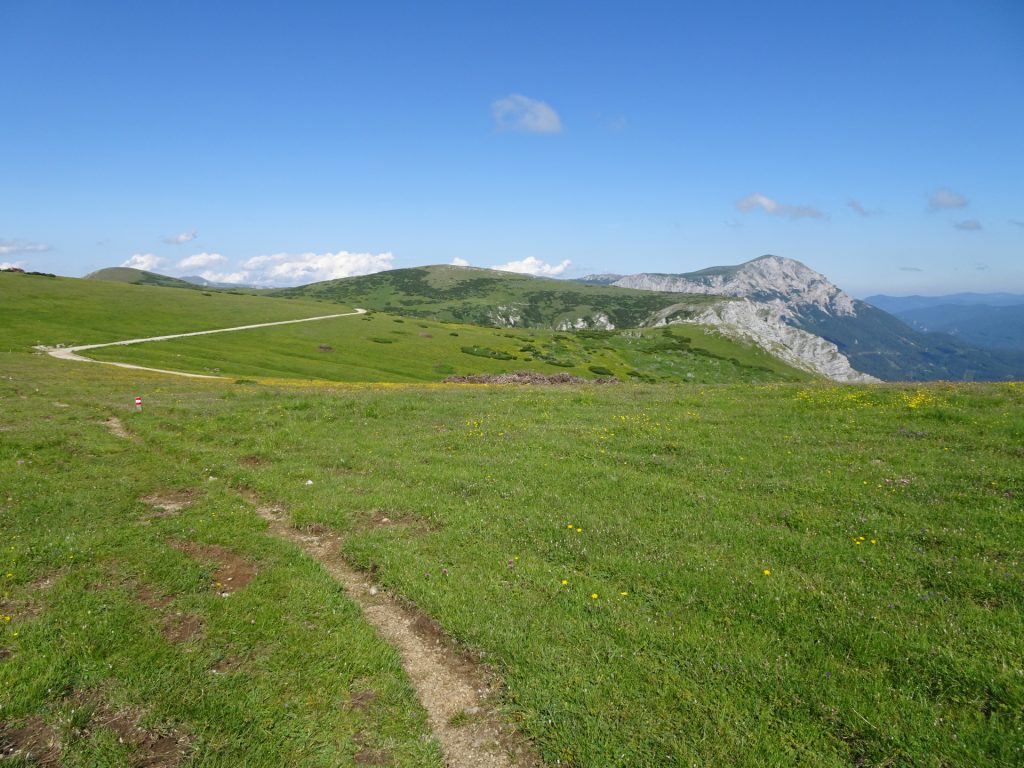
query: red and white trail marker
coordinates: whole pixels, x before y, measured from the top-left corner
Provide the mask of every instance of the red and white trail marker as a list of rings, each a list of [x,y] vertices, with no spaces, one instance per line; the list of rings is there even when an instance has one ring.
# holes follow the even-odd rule
[[[135,407],[137,411],[141,411],[142,409],[142,400],[141,396],[137,396],[134,400],[135,404]]]

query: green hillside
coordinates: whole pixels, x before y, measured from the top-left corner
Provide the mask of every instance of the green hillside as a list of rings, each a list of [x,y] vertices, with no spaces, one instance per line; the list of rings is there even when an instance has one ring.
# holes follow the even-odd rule
[[[790,381],[811,379],[762,351],[689,326],[633,331],[558,332],[526,329],[501,329],[440,323],[375,313],[361,317],[350,317],[240,332],[90,350],[89,357],[159,368],[234,377],[301,378],[341,381],[440,381],[448,376],[526,370],[549,374],[564,372],[587,378],[616,377],[623,380],[719,383]],[[326,302],[218,292],[170,291],[160,287],[3,273],[0,277],[0,320],[8,330],[6,341],[12,347],[25,348],[40,344],[70,346],[347,312],[352,307]]]
[[[475,324],[555,329],[580,322],[583,327],[603,327],[602,316],[617,328],[635,328],[645,325],[653,313],[678,305],[676,316],[680,317],[723,299],[715,297],[652,292],[527,276],[495,270],[441,265],[397,270],[271,291],[269,295],[293,298],[314,298],[358,305],[381,311],[436,320]]]
[[[85,279],[141,285],[147,285],[178,288],[200,289],[200,286],[169,276],[133,268],[120,267],[102,269],[86,275]]]
[[[240,325],[321,315],[347,311],[344,307],[310,301],[293,301],[212,291],[188,291],[168,290],[164,287],[84,279],[51,277],[14,273],[0,273],[0,325],[4,330],[0,349],[25,349],[38,344],[68,346]]]

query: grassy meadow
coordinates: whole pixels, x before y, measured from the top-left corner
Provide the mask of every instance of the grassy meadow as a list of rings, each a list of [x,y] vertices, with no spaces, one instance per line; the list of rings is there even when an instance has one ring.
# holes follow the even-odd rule
[[[10,351],[0,348],[0,736],[44,733],[64,765],[134,765],[165,749],[185,765],[349,765],[440,766],[443,761],[393,650],[377,637],[323,569],[288,543],[268,536],[250,498],[279,503],[298,527],[318,525],[340,532],[348,560],[428,615],[502,680],[501,711],[532,741],[545,764],[579,766],[1015,766],[1024,761],[1024,471],[1024,385],[839,386],[815,381],[762,383],[628,382],[612,387],[517,387],[321,382],[319,343],[378,353],[375,371],[422,331],[447,344],[481,343],[382,315],[331,321],[330,337],[303,325],[270,330],[255,344],[236,334],[210,337],[236,380],[198,381],[55,360],[29,352],[32,343],[99,341],[196,327],[195,316],[164,328],[161,308],[113,338],[100,306],[71,308],[63,320],[50,303],[22,302],[0,281]],[[287,381],[256,383],[239,367],[254,356],[253,375],[282,371],[295,339],[311,351]],[[215,358],[191,358],[202,347],[182,345],[154,357],[200,371]],[[396,368],[404,377],[429,379],[434,360]],[[365,340],[392,330],[409,331],[390,345]],[[116,437],[105,422],[118,417],[131,439]],[[200,292],[128,287],[164,293],[207,300]],[[181,509],[160,511],[153,498],[178,499]],[[494,359],[471,359],[474,372]],[[564,334],[582,349],[587,338]]]

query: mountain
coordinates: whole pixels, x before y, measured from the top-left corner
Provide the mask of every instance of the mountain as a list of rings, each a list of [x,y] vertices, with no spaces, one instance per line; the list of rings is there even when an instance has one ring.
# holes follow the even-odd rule
[[[116,267],[102,269],[85,275],[85,279],[89,279],[141,285],[151,285],[165,287],[196,289],[200,286],[184,280],[138,269],[123,267]]]
[[[996,307],[1024,305],[1024,295],[1005,293],[959,293],[937,296],[925,296],[915,295],[900,297],[884,295],[867,296],[864,301],[876,307],[899,317],[906,311],[952,305],[961,306],[981,306]]]
[[[965,343],[988,349],[1024,351],[1024,295],[1003,293],[978,294],[973,292],[938,296],[916,296],[896,297],[881,295],[868,297],[865,301],[892,314],[919,331],[945,333]]]
[[[1024,305],[1009,306],[961,305],[950,304],[924,307],[901,311],[897,316],[912,327],[923,332],[940,332],[951,336],[965,343],[992,350],[1014,350],[1024,352]]]
[[[778,256],[768,255],[739,265],[715,267],[684,274],[640,274],[623,277],[613,285],[647,290],[713,294],[741,297],[757,305],[755,311],[746,314],[797,328],[834,344],[855,369],[884,380],[1003,380],[1024,378],[1024,355],[997,353],[975,347],[946,334],[922,333],[877,307],[851,297],[820,274],[797,261]]]

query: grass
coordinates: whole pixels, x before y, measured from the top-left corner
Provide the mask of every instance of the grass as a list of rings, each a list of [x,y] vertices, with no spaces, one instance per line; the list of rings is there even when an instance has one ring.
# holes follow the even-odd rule
[[[1024,523],[1020,515],[1024,388],[1019,384],[852,387],[812,383],[696,386],[631,384],[607,388],[438,387],[198,382],[57,361],[18,352],[0,354],[0,571],[4,621],[0,627],[0,719],[17,726],[35,715],[63,735],[66,764],[129,764],[131,749],[100,727],[76,727],[75,694],[83,691],[115,710],[144,712],[143,728],[183,736],[193,765],[348,764],[362,748],[387,749],[395,766],[441,764],[393,651],[377,640],[325,572],[288,545],[268,537],[241,488],[285,505],[297,525],[320,523],[341,532],[347,558],[432,617],[504,679],[503,710],[532,740],[546,762],[581,766],[1020,765],[1024,740]],[[217,596],[212,566],[180,551],[189,540],[228,547],[257,567],[256,579],[227,599]],[[146,520],[142,495],[190,490],[195,502],[175,516]],[[164,622],[178,611],[200,617],[203,631],[179,644],[163,638]],[[119,441],[100,424],[118,415],[136,439]],[[378,695],[368,710],[349,705],[366,689]],[[456,348],[478,343],[464,327],[450,343]],[[145,395],[145,411],[130,408],[135,394]],[[156,608],[147,594],[171,601]]]
[[[146,366],[241,377],[325,379],[335,381],[442,381],[446,376],[526,370],[549,373],[564,371],[589,378],[597,376],[592,366],[609,371],[608,376],[701,383],[793,381],[811,378],[757,349],[691,327],[620,332],[596,331],[563,334],[540,330],[507,330],[412,320],[376,313],[361,318],[349,317],[307,324],[88,351],[96,359],[123,361]]]

